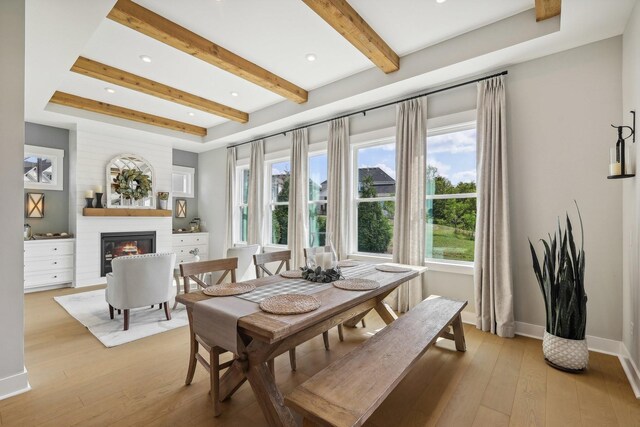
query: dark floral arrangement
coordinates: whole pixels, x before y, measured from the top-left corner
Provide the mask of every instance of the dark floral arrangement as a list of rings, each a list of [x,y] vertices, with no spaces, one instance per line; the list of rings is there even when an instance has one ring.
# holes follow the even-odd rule
[[[302,272],[302,278],[309,281],[321,283],[330,283],[344,278],[339,267],[332,268],[324,270],[319,266],[314,269],[306,267],[301,268]]]
[[[149,196],[152,183],[150,177],[139,170],[133,169],[127,169],[122,171],[112,180],[115,185],[115,191],[126,199],[130,199],[139,200]]]

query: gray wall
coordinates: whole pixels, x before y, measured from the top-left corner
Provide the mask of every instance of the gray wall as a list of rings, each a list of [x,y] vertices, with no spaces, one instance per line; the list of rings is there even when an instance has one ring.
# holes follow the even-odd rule
[[[39,190],[31,189],[25,189],[24,193],[33,192],[41,192],[45,194],[45,218],[25,218],[25,223],[29,223],[32,227],[33,233],[45,233],[50,232],[54,233],[67,232],[69,231],[69,141],[69,130],[31,123],[25,123],[25,144],[64,150],[64,159],[63,170],[64,187],[62,191]]]
[[[637,367],[640,367],[640,262],[640,244],[638,227],[640,223],[640,186],[637,182],[638,178],[624,180],[623,207],[623,238],[622,245],[624,254],[623,299],[623,341]],[[640,117],[640,0],[632,12],[623,36],[623,106],[621,118],[614,124],[631,125],[631,119],[630,110],[635,110]],[[638,147],[640,132],[640,120],[636,121],[636,144],[630,144],[633,155],[636,174],[640,163],[640,151]],[[613,141],[610,135],[608,141]]]
[[[24,367],[24,326],[23,249],[22,227],[23,223],[23,181],[22,167],[24,148],[24,124],[25,2],[21,0],[2,0],[0,5],[0,94],[0,160],[0,175],[2,203],[0,203],[0,219],[2,223],[2,242],[0,256],[0,270],[2,274],[2,282],[0,286],[0,299],[2,306],[0,313],[0,399],[14,393],[24,390],[28,387],[27,377]]]
[[[174,213],[173,222],[173,229],[181,228],[185,228],[189,226],[189,222],[195,217],[198,217],[198,154],[186,151],[174,149],[173,152],[173,165],[196,168],[196,172],[194,178],[194,198],[186,198],[187,204],[187,218],[175,218],[175,199],[172,200]]]
[[[507,77],[507,121],[508,125],[510,202],[513,258],[515,315],[517,321],[541,326],[545,324],[544,307],[532,269],[528,238],[535,240],[554,230],[558,216],[568,212],[574,214],[573,199],[579,203],[584,220],[586,237],[585,250],[587,255],[586,286],[589,297],[588,334],[620,341],[622,328],[621,225],[621,184],[606,179],[608,165],[608,141],[616,141],[609,124],[619,121],[621,112],[621,38],[617,37],[512,66]],[[223,240],[214,236],[225,236],[224,192],[226,152],[224,148],[200,154],[200,177],[203,188],[206,184],[216,193],[205,193],[218,199],[200,203],[201,213],[212,232],[211,251],[222,253]],[[426,275],[426,293],[470,300],[467,311],[474,311],[473,275],[440,271],[429,271]],[[470,86],[439,94],[428,99],[428,116],[435,117],[476,108],[476,87]],[[390,108],[354,117],[350,121],[351,135],[395,125],[395,109]],[[281,136],[269,140],[266,146],[267,153],[287,148],[289,138]],[[320,126],[310,130],[310,143],[326,140],[326,127]],[[245,145],[238,153],[238,157],[247,157],[249,150]]]

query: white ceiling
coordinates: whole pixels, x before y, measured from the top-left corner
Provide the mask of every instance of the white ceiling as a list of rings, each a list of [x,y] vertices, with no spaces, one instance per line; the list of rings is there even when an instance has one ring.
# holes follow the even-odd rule
[[[57,90],[209,128],[206,145],[178,133],[109,118],[105,122],[171,136],[175,146],[201,152],[221,144],[261,134],[269,130],[266,118],[278,126],[321,118],[329,111],[344,111],[358,105],[341,101],[339,89],[328,98],[328,88],[343,88],[350,76],[363,76],[371,83],[365,92],[369,95],[358,103],[368,103],[424,88],[421,84],[437,84],[487,69],[487,62],[474,67],[470,58],[464,58],[470,65],[456,74],[436,73],[441,58],[434,58],[424,68],[424,74],[433,73],[438,79],[417,79],[421,71],[411,61],[428,47],[476,29],[496,27],[501,21],[533,7],[534,0],[449,0],[441,4],[431,0],[350,0],[351,5],[401,57],[401,71],[386,76],[300,0],[180,0],[135,0],[140,4],[309,91],[309,103],[300,105],[105,18],[115,0],[92,0],[90,7],[80,0],[27,0],[27,120],[68,127],[101,117],[46,106],[47,99]],[[535,57],[551,53],[564,43],[567,48],[621,33],[634,0],[563,0],[562,27],[553,44],[520,42],[517,57]],[[249,123],[245,125],[71,72],[69,68],[78,56],[83,56],[251,113]],[[508,62],[511,56],[502,54],[494,68]],[[306,53],[315,53],[319,59],[312,63],[305,59]],[[414,67],[411,75],[402,74],[404,65]],[[152,63],[141,62],[139,55],[152,56]],[[500,51],[500,40],[486,39]],[[105,86],[116,90],[114,94],[106,93]],[[414,83],[397,86],[400,80]],[[344,98],[354,94],[344,89]],[[591,26],[582,29],[575,22]],[[231,92],[238,92],[238,97],[231,96]]]

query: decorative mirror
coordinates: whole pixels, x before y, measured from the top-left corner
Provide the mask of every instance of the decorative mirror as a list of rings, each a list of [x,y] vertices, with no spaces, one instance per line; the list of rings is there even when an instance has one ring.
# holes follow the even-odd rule
[[[107,166],[106,170],[107,192],[107,208],[146,208],[151,209],[155,208],[156,202],[153,189],[154,172],[151,164],[139,156],[132,154],[121,154],[110,161]]]

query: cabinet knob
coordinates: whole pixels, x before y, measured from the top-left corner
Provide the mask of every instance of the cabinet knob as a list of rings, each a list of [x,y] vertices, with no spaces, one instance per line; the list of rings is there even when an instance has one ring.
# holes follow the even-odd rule
[[[57,265],[57,261],[54,261],[53,264],[56,265]]]
[[[54,275],[53,278],[57,278],[57,275]]]
[[[57,247],[52,249],[55,251],[59,250],[58,249]]]

